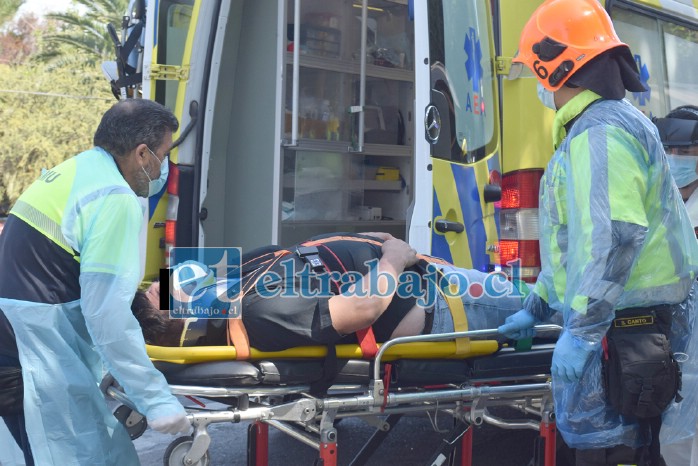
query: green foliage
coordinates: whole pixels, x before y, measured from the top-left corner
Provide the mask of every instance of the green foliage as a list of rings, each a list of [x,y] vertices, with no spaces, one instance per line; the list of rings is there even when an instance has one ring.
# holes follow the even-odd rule
[[[56,23],[58,27],[56,31],[44,36],[42,50],[34,57],[39,62],[54,62],[58,61],[59,65],[65,65],[66,58],[70,58],[67,64],[71,65],[76,61],[89,65],[95,65],[106,59],[114,59],[114,43],[107,32],[106,25],[112,23],[119,32],[122,18],[128,6],[128,0],[72,0],[80,8],[61,13],[46,14],[46,18]]]
[[[92,147],[92,136],[103,114],[114,102],[109,85],[96,67],[48,69],[47,65],[34,65],[12,66],[0,64],[0,74],[3,78],[0,93],[0,119],[3,123],[0,129],[0,216],[4,215],[29,184],[38,177],[42,168],[50,168],[70,157]],[[22,91],[27,93],[6,92],[9,90]]]
[[[24,2],[24,0],[0,0],[0,26],[4,25],[7,21],[11,20],[16,13],[19,8]]]

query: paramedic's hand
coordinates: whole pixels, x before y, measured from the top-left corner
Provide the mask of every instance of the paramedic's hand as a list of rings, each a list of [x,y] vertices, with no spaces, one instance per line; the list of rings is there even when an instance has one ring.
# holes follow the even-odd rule
[[[406,268],[411,266],[417,263],[418,259],[416,255],[416,251],[406,242],[398,239],[393,238],[386,241],[382,244],[382,256],[381,260],[385,260],[391,263],[400,272]]]
[[[498,332],[505,335],[508,338],[516,340],[534,337],[535,333],[534,326],[538,322],[536,318],[526,310],[523,309],[505,319],[505,323],[498,328]]]
[[[570,383],[578,381],[581,377],[586,363],[591,353],[591,347],[580,345],[569,332],[564,332],[558,340],[553,353],[552,364],[552,374],[554,378],[558,378],[565,382]]]
[[[167,433],[172,435],[189,433],[192,427],[190,422],[184,413],[180,413],[168,416],[164,416],[150,420],[148,420],[148,424],[155,430],[162,433]]]

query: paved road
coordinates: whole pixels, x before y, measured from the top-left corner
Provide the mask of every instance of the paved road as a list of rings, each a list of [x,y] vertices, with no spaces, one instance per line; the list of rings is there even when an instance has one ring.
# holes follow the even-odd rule
[[[408,466],[425,464],[442,438],[441,434],[434,431],[431,421],[425,415],[412,415],[403,417],[384,443],[367,464],[371,466],[398,464]],[[532,456],[534,431],[509,431],[488,427],[478,427],[474,436],[474,466],[527,466]],[[209,429],[212,439],[210,451],[211,465],[246,466],[246,434],[247,424],[214,424]],[[294,466],[299,465],[312,465],[318,454],[312,449],[273,429],[270,429],[270,465]],[[337,426],[339,443],[339,465],[347,465],[373,432],[373,428],[360,419],[345,419]],[[135,442],[143,466],[163,465],[163,453],[174,437],[149,430]],[[445,416],[436,420],[439,427],[445,429],[449,428],[449,419]]]

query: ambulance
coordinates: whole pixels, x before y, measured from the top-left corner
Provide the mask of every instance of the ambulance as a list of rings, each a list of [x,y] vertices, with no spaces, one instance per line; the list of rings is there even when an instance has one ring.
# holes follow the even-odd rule
[[[522,26],[541,0],[133,0],[121,25],[110,25],[118,60],[106,66],[117,98],[148,98],[172,108],[181,123],[170,153],[170,176],[165,191],[148,200],[146,280],[156,277],[173,246],[238,246],[246,250],[268,244],[289,245],[323,232],[386,231],[409,241],[418,251],[439,256],[459,266],[488,271],[515,267],[523,280],[534,281],[540,269],[538,242],[538,182],[553,151],[550,126],[554,115],[536,99],[536,81],[530,73],[511,72]],[[619,37],[630,46],[648,91],[625,96],[649,117],[662,116],[678,105],[698,103],[698,12],[692,0],[606,0],[604,5],[614,21]]]

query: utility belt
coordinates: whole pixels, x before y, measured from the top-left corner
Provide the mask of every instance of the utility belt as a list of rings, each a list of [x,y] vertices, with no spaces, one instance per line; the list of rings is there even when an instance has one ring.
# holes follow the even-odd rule
[[[623,416],[637,419],[646,438],[650,456],[657,461],[659,457],[659,430],[661,426],[661,415],[673,400],[680,401],[681,377],[680,367],[672,352],[669,339],[672,317],[672,308],[668,305],[643,308],[630,308],[616,311],[616,315],[606,336],[603,340],[603,370],[606,395],[611,405]]]

